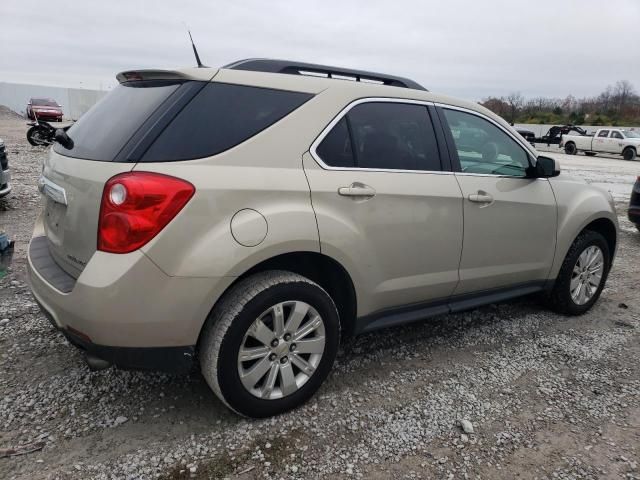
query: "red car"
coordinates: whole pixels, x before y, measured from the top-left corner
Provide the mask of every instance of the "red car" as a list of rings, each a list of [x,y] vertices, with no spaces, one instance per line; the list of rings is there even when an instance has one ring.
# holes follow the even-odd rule
[[[38,120],[62,122],[63,112],[61,107],[55,100],[47,98],[31,98],[28,103],[26,111],[29,119],[35,120],[34,111]]]

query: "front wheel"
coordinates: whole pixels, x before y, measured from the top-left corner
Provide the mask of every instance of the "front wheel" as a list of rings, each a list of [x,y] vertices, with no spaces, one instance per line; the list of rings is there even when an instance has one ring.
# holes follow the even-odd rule
[[[574,155],[577,153],[577,149],[575,144],[571,142],[570,142],[565,145],[565,153],[569,155]]]
[[[306,278],[286,271],[267,271],[246,278],[227,292],[208,320],[200,340],[200,361],[202,373],[210,387],[229,408],[245,416],[258,418],[276,415],[299,406],[310,398],[324,381],[331,369],[337,353],[340,333],[339,316],[334,302],[323,288]]]
[[[624,160],[631,161],[635,160],[636,156],[636,151],[635,149],[631,147],[627,147],[623,152],[623,156]]]
[[[588,311],[598,299],[605,284],[609,272],[611,259],[607,241],[599,232],[585,230],[575,239],[566,256],[549,297],[549,303],[553,310],[566,315],[580,315]]]

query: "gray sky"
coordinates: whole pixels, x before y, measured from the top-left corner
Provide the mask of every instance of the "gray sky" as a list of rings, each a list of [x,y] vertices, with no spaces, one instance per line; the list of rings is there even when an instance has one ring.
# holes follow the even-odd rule
[[[110,0],[0,0],[0,81],[95,88],[113,85],[115,73],[126,69],[194,65],[184,23],[189,25],[204,63],[214,67],[247,57],[283,58],[384,72],[412,78],[431,90],[477,100],[490,95],[504,95],[516,90],[527,96],[593,96],[617,80],[628,79],[640,90],[640,51],[637,38],[640,27],[640,0],[446,0],[428,1],[412,0],[232,1],[208,0],[174,1]]]

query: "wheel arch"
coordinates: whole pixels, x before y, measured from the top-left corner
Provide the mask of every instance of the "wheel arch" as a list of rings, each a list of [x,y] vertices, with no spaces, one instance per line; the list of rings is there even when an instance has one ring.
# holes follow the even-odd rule
[[[609,248],[611,262],[613,262],[617,246],[618,238],[617,224],[607,215],[595,215],[588,220],[579,228],[575,230],[576,233],[571,238],[567,238],[562,242],[559,237],[558,248],[554,261],[554,265],[550,278],[555,279],[559,273],[562,264],[566,255],[576,238],[583,232],[587,230],[594,231],[600,233],[605,239]]]
[[[213,311],[227,292],[244,279],[257,273],[270,270],[281,270],[293,272],[308,278],[322,287],[331,297],[335,303],[339,314],[341,326],[341,336],[346,337],[353,336],[357,311],[357,301],[355,287],[351,277],[345,268],[333,258],[321,253],[310,251],[299,251],[276,255],[261,261],[249,268],[232,282],[218,298],[211,309]],[[204,322],[198,340],[198,344],[206,323]]]

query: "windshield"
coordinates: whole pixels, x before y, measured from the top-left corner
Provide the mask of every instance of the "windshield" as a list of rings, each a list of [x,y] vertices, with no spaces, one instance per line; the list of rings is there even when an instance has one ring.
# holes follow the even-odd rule
[[[56,107],[59,105],[54,100],[50,99],[33,99],[32,101],[32,105],[39,106],[43,106]]]
[[[622,132],[626,138],[640,138],[640,132],[633,131],[629,130],[622,130]]]

